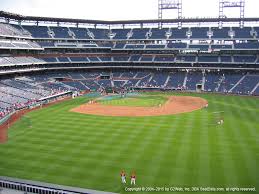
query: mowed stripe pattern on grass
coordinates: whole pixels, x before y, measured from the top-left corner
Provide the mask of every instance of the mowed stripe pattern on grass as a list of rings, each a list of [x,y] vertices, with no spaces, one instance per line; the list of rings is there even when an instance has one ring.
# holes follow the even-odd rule
[[[32,112],[27,115],[32,126],[24,121],[16,123],[9,132],[9,140],[7,144],[0,145],[0,176],[10,176],[92,189],[124,193],[124,188],[120,183],[119,171],[123,168],[128,174],[134,169],[137,174],[137,186],[200,186],[223,187],[255,187],[259,190],[258,179],[258,134],[259,126],[257,120],[258,108],[258,98],[252,98],[231,96],[191,94],[206,98],[209,102],[209,107],[195,112],[169,116],[128,118],[122,117],[103,117],[69,112],[70,109],[86,102],[88,98],[79,98]],[[213,112],[224,111],[224,122],[222,126],[214,125],[216,117]]]

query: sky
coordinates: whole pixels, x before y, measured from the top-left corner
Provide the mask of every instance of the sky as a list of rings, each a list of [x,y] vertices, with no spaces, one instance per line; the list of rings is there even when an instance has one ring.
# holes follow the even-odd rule
[[[105,20],[124,20],[147,19],[158,19],[158,0],[0,0],[0,10],[16,13],[24,15],[52,17],[71,18],[82,19]],[[183,17],[218,17],[218,0],[182,0],[183,6]],[[246,0],[245,11],[245,17],[259,17],[258,7],[259,9],[259,0]],[[225,12],[227,17],[239,17],[239,9],[237,8],[231,10],[226,7]],[[176,11],[171,12],[167,11],[164,15],[164,18],[176,18]]]

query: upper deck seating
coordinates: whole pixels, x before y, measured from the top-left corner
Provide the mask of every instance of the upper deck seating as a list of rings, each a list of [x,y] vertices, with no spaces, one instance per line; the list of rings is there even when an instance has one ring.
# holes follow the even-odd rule
[[[74,32],[76,39],[90,39],[92,38],[88,35],[87,31],[88,32],[86,28],[80,28],[70,27],[70,29],[73,33]]]
[[[125,47],[125,49],[144,49],[145,45],[143,44],[127,44]]]
[[[23,26],[23,28],[29,31],[33,37],[38,38],[51,38],[48,33],[48,28],[45,26]]]
[[[161,29],[153,28],[151,32],[152,32],[150,38],[151,39],[166,39],[166,32],[170,31],[168,30],[170,29],[164,29],[166,28]]]
[[[195,44],[190,44],[189,47],[191,49],[195,49],[204,50],[208,50],[209,49],[209,45]]]
[[[115,35],[116,36],[112,39],[123,39],[123,40],[127,39],[127,35],[130,31],[130,29],[113,29],[112,31]]]
[[[212,46],[211,44],[211,49],[228,49],[226,50],[232,49],[232,45],[220,44],[213,44]]]
[[[96,29],[92,28],[88,30],[93,33],[94,37],[93,39],[109,39],[108,35],[109,31],[110,30],[102,29]],[[89,36],[89,33],[88,34]]]
[[[184,28],[180,29],[176,28],[172,28],[171,30],[172,34],[170,38],[171,39],[185,39],[187,38],[186,33],[188,30],[188,28]]]
[[[133,33],[132,37],[129,38],[131,39],[147,39],[146,35],[149,30],[150,29],[144,28],[142,29],[133,29]]]
[[[208,30],[209,32],[209,28],[208,27],[204,27],[198,28],[195,27],[191,28],[191,36],[189,36],[193,39],[206,39],[208,38],[207,33]]]
[[[53,37],[58,38],[71,38],[73,37],[69,36],[68,32],[68,28],[66,27],[50,27],[50,29],[54,32],[55,36]]]
[[[8,24],[0,23],[0,36],[8,36],[23,37],[31,37],[29,33],[23,30],[19,29],[18,29],[12,25]]]
[[[213,39],[223,39],[230,38],[228,34],[228,31],[231,29],[227,28],[224,28],[220,29],[217,27],[212,27],[211,29],[213,33],[213,36],[210,37]]]
[[[220,62],[218,60],[218,56],[199,56],[198,59],[199,62]]]
[[[147,44],[146,47],[146,49],[164,49],[165,47],[165,45],[163,44]]]
[[[235,38],[243,38],[247,39],[252,38],[251,34],[250,31],[251,33],[251,28],[247,27],[241,28],[237,27],[233,27],[232,29],[235,33],[234,39]]]

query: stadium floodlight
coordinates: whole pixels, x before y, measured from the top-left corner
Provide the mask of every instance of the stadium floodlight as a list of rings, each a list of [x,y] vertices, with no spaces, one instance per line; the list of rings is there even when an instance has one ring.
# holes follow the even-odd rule
[[[224,12],[224,8],[239,8],[240,10],[240,16],[239,14],[240,19],[240,23],[239,23],[241,28],[243,28],[244,24],[244,14],[245,4],[245,0],[220,0],[219,3],[219,19],[226,18],[226,16]],[[221,19],[219,22],[219,28],[222,28],[223,23]]]
[[[179,19],[183,18],[182,17],[182,0],[158,0],[158,19],[162,20],[163,18],[163,11],[168,10],[177,10],[178,18]],[[178,25],[178,27],[181,27],[182,24],[179,20]],[[169,18],[172,19],[174,18]],[[161,27],[161,22],[160,25]]]

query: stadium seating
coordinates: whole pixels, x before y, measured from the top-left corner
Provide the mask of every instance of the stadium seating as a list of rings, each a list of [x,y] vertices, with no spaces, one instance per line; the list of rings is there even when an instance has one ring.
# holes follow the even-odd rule
[[[198,59],[199,62],[218,62],[219,59],[218,56],[199,56]]]
[[[165,47],[165,45],[163,44],[147,44],[146,47],[146,49],[164,49]]]
[[[198,84],[202,84],[202,79],[203,75],[202,72],[198,71],[199,72],[194,72],[190,71],[192,72],[188,72],[187,76],[186,85],[186,89],[189,90],[195,91],[196,89],[196,85]]]
[[[238,82],[243,76],[242,74],[233,74],[229,73],[224,75],[224,79],[219,88],[219,92],[229,92]]]
[[[152,32],[150,35],[150,39],[166,39],[166,32],[170,31],[168,30],[170,29],[157,29],[153,28],[151,32]]]
[[[128,34],[130,30],[128,29],[113,29],[112,31],[115,35],[116,36],[112,39],[125,39],[123,40],[127,39],[127,34]]]
[[[234,88],[232,92],[234,93],[241,94],[250,94],[255,87],[259,82],[259,76],[257,75],[246,75],[242,81]]]
[[[205,79],[205,83],[204,87],[205,91],[212,92],[216,91],[216,90],[218,87],[220,83],[222,76],[222,74],[217,72],[213,72],[206,74]]]
[[[235,32],[235,36],[233,37],[238,38],[242,38],[247,39],[252,38],[251,33],[251,28],[247,27],[244,28],[234,27],[231,29]]]
[[[149,29],[133,29],[133,33],[131,37],[129,38],[132,39],[147,39],[148,38],[147,35],[148,31],[149,33]]]
[[[24,30],[23,31],[18,29],[13,26],[15,25],[3,24],[5,23],[0,23],[0,35],[5,36],[21,37],[31,37],[29,33]]]
[[[71,38],[71,36],[69,36],[68,32],[68,28],[62,27],[50,27],[50,28],[54,33],[55,34],[54,37],[57,38]]]
[[[89,30],[91,33],[89,33],[88,34],[90,37],[94,39],[109,39],[108,35],[109,31],[104,29],[89,29]],[[92,37],[90,36],[92,32],[93,33],[94,36]]]
[[[23,28],[29,31],[33,37],[38,38],[51,38],[48,33],[48,28],[45,26],[23,26]]]
[[[17,106],[23,106],[36,100],[44,96],[48,96],[56,92],[88,90],[97,90],[101,87],[112,87],[112,81],[116,87],[141,87],[164,88],[192,90],[195,91],[197,83],[198,84],[204,85],[204,89],[209,92],[211,91],[228,92],[240,94],[251,94],[258,95],[258,88],[256,88],[259,82],[259,75],[257,74],[228,73],[214,72],[207,72],[204,78],[202,71],[179,72],[175,71],[170,73],[165,71],[125,71],[113,72],[111,78],[106,80],[100,79],[100,75],[107,75],[107,72],[94,71],[86,72],[78,71],[80,72],[58,73],[46,73],[38,75],[34,75],[18,78],[20,79],[4,79],[0,80],[0,94],[1,98],[0,103],[0,108],[4,110],[11,108],[15,103]],[[73,79],[70,81],[54,81],[57,78],[64,78]]]
[[[166,87],[169,88],[179,88],[179,89],[183,88],[183,85],[186,73],[184,72],[174,72],[176,73],[172,73],[170,76],[170,79],[167,84]]]
[[[125,47],[125,49],[144,49],[145,47],[145,45],[143,44],[127,44]]]
[[[210,49],[209,48],[209,45],[201,45],[203,44],[196,45],[198,44],[194,45],[193,43],[193,45],[189,45],[189,48],[192,49],[206,50]]]
[[[256,38],[259,27],[225,27],[221,29],[217,27],[206,27],[160,28],[154,27],[110,29],[56,26],[14,25],[0,23],[0,36],[4,38],[0,39],[0,48],[5,54],[0,56],[0,72],[5,74],[11,72],[37,70],[44,68],[64,69],[69,68],[81,68],[106,65],[110,67],[119,66],[150,67],[155,64],[156,70],[120,70],[101,71],[95,70],[89,71],[63,72],[63,70],[39,74],[28,73],[28,76],[21,76],[21,79],[9,78],[0,80],[0,93],[1,97],[0,104],[0,110],[12,109],[14,104],[22,106],[41,97],[50,95],[56,92],[66,91],[97,90],[104,87],[145,87],[165,89],[196,90],[196,85],[201,84],[207,92],[222,92],[251,95],[258,95],[258,76],[256,72],[249,74],[245,71],[232,72],[216,69],[222,67],[230,69],[235,67],[242,68],[258,68],[258,57],[255,52],[251,52],[259,49],[259,43]],[[211,71],[189,70],[183,69],[192,67],[215,68]],[[16,50],[28,50],[29,56],[25,54],[16,55]],[[167,71],[160,70],[159,67],[168,68],[180,68]],[[110,79],[101,79],[101,75],[111,75]],[[30,50],[42,50],[34,55]],[[57,78],[64,78],[64,81],[57,81]]]
[[[166,62],[170,62],[168,61],[173,62],[175,59],[175,57],[171,56],[156,56],[154,60],[154,61],[158,61],[162,62],[162,61]]]
[[[172,28],[171,31],[172,34],[170,38],[173,39],[186,39],[187,37],[187,33],[188,29],[186,28],[179,29],[175,28]]]
[[[183,62],[195,62],[196,58],[196,56],[192,55],[188,55],[182,56],[184,55],[178,55],[176,59],[176,61]]]
[[[70,60],[73,62],[81,62],[88,61],[87,58],[83,57],[70,57]]]
[[[234,48],[237,49],[259,49],[259,43],[257,42],[251,42],[247,43],[240,43],[234,44]]]
[[[185,43],[173,43],[171,42],[167,44],[167,48],[182,49],[183,49],[187,48],[187,44]]]
[[[207,33],[209,30],[209,28],[205,27],[201,28],[191,28],[191,38],[194,39],[206,39],[208,38]]]
[[[248,62],[253,63],[254,63],[256,59],[256,56],[251,56],[253,55],[249,56],[250,55],[245,56],[237,55],[239,56],[234,56],[234,61],[240,63],[250,63]]]
[[[215,39],[223,39],[230,38],[228,34],[228,31],[231,29],[227,28],[224,28],[220,29],[216,27],[212,27],[211,29],[213,33],[212,37],[210,38]]]
[[[213,44],[212,46],[211,44],[211,49],[221,49],[219,50],[228,49],[226,50],[232,49],[232,45],[218,44]]]
[[[160,88],[164,88],[164,85],[166,80],[168,76],[168,74],[166,73],[161,73],[157,72],[159,73],[155,73],[152,78],[152,79],[149,83],[150,86]]]

